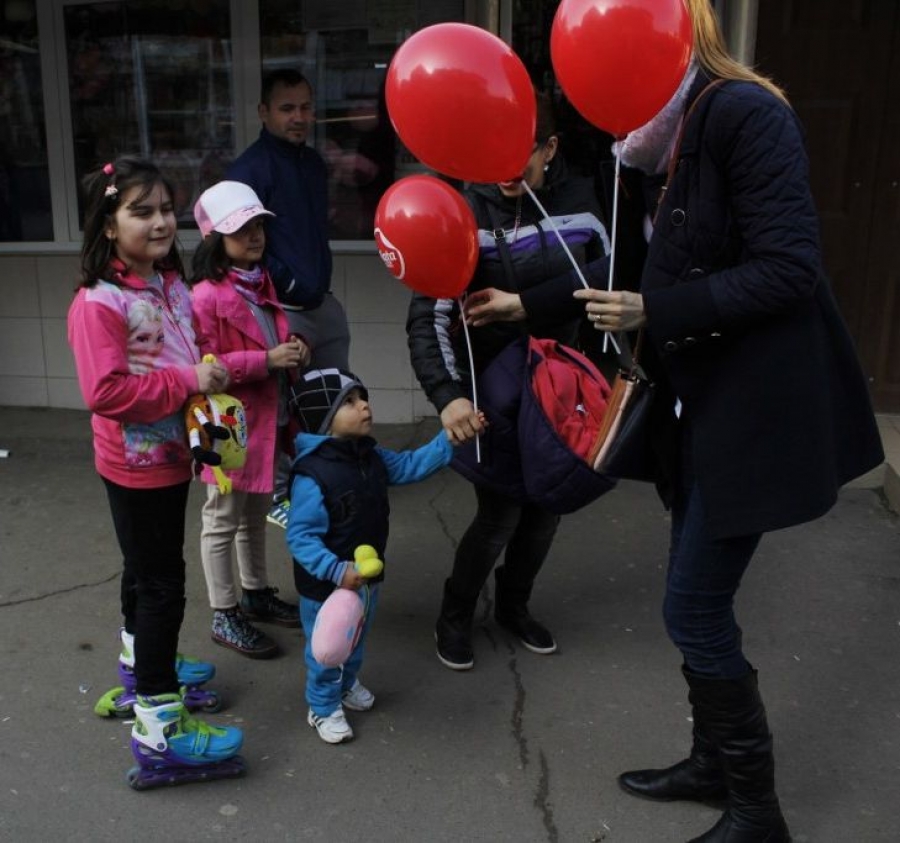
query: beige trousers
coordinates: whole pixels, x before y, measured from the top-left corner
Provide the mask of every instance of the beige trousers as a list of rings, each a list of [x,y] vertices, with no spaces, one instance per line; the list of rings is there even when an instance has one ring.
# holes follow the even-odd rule
[[[239,601],[233,567],[232,547],[235,549],[241,586],[246,589],[260,589],[268,586],[266,567],[266,516],[271,506],[271,493],[250,493],[235,490],[226,495],[221,494],[215,485],[207,485],[207,498],[202,508],[201,519],[201,558],[208,591],[210,606],[214,609],[226,609],[234,607]]]

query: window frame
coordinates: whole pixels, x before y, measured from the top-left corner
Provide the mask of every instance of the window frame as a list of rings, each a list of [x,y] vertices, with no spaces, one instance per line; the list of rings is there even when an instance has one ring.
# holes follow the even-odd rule
[[[82,231],[78,219],[78,192],[74,156],[74,144],[64,22],[65,10],[69,6],[122,2],[122,0],[35,0],[44,112],[53,240],[0,242],[0,256],[71,254],[81,249]],[[236,153],[243,151],[259,134],[260,124],[257,109],[261,79],[261,54],[259,32],[259,0],[229,0],[235,105],[234,113]],[[492,18],[496,21],[497,0],[464,0],[464,20],[484,25]],[[359,240],[335,240],[330,243],[333,252],[349,254],[375,254],[374,239]],[[200,241],[199,231],[190,229],[180,231],[178,236],[182,247],[191,251]],[[513,4],[504,2],[502,6],[510,9]]]

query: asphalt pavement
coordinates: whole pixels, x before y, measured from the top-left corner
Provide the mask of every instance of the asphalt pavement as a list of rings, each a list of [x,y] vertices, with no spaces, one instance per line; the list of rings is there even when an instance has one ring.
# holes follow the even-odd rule
[[[91,712],[98,697],[116,683],[120,559],[102,486],[93,468],[88,415],[80,411],[0,408],[0,506],[0,841],[297,841],[352,842],[682,843],[708,829],[718,816],[712,808],[690,803],[653,804],[622,794],[614,779],[624,769],[672,764],[688,752],[691,723],[678,657],[666,637],[660,616],[668,519],[650,486],[627,482],[564,521],[530,605],[559,641],[559,653],[540,657],[521,648],[492,621],[490,589],[481,603],[475,632],[476,668],[454,673],[437,662],[432,635],[443,580],[474,506],[469,484],[447,469],[422,484],[393,489],[389,567],[361,678],[377,697],[372,712],[348,714],[357,739],[344,745],[325,745],[305,722],[301,634],[269,625],[285,654],[271,661],[253,661],[213,644],[199,555],[200,483],[192,487],[187,531],[188,603],[180,649],[215,663],[225,708],[208,720],[242,727],[247,777],[138,793],[127,787],[130,721],[100,719]],[[737,599],[746,652],[757,668],[775,739],[779,794],[796,843],[885,843],[899,839],[900,707],[900,522],[879,488],[851,488],[825,518],[765,537]],[[283,531],[268,527],[270,578],[283,597],[294,593]],[[433,419],[414,426],[385,426],[376,431],[384,444],[398,448],[424,443],[435,430]]]

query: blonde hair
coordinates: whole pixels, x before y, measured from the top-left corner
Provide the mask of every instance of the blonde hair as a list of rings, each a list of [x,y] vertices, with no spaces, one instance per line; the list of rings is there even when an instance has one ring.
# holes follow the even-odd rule
[[[788,102],[785,92],[769,78],[760,74],[738,61],[729,54],[717,17],[710,0],[684,0],[692,22],[694,44],[693,49],[694,55],[700,66],[712,76],[729,80],[746,81],[758,84],[786,103]]]

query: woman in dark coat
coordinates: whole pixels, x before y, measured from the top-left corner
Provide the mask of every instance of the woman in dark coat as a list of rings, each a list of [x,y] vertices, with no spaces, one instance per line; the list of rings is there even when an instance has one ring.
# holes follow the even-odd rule
[[[652,176],[670,173],[652,228],[639,292],[576,291],[598,331],[645,329],[645,365],[658,384],[656,443],[677,442],[660,467],[660,487],[673,514],[664,614],[668,634],[682,654],[695,727],[691,757],[667,769],[626,772],[618,778],[626,792],[655,799],[728,799],[727,809],[714,827],[691,843],[782,843],[791,839],[775,792],[772,741],[754,670],[745,657],[733,608],[735,592],[763,534],[819,517],[834,504],[839,486],[881,463],[883,455],[866,385],[851,341],[821,268],[818,218],[811,195],[801,126],[780,89],[729,57],[709,0],[686,0],[694,31],[694,58],[680,89],[654,120],[625,138],[622,160]],[[508,318],[514,309],[498,303],[476,315],[482,320]],[[591,268],[596,286],[605,286],[606,264]],[[571,278],[559,280],[558,295],[576,287]]]

